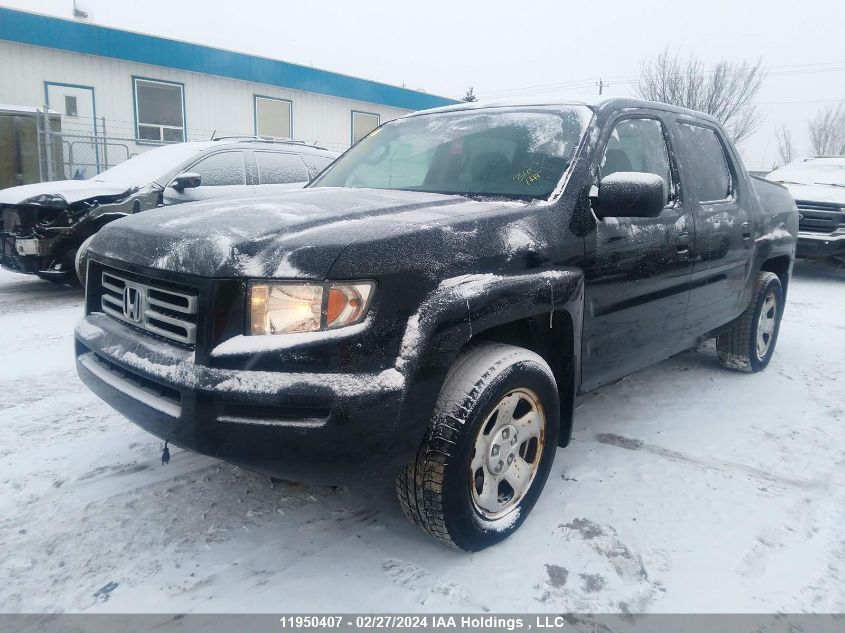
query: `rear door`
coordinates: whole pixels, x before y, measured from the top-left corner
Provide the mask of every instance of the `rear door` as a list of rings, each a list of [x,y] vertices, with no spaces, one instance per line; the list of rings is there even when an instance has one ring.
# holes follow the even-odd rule
[[[667,134],[663,113],[656,111],[649,114],[618,117],[605,139],[600,164],[596,165],[597,175],[603,177],[615,172],[646,172],[661,176],[667,184],[666,207],[657,218],[623,218],[611,217],[597,220],[596,230],[586,237],[586,276],[584,330],[582,349],[582,390],[587,391],[659,361],[679,351],[691,271],[689,248],[693,229],[691,213],[681,189],[670,138]]]
[[[320,155],[301,154],[300,156],[305,163],[308,169],[310,179],[314,179],[318,175],[329,165],[333,162],[334,158]]]
[[[256,193],[267,193],[281,190],[301,188],[310,180],[310,175],[306,165],[298,154],[268,150],[254,150],[254,155],[257,177],[256,182],[253,188]]]
[[[192,172],[201,175],[201,183],[200,187],[185,189],[181,192],[168,185],[164,193],[164,204],[169,205],[201,200],[239,196],[249,193],[246,164],[246,156],[244,150],[228,150],[211,154],[185,167],[181,172]]]
[[[692,249],[694,259],[689,307],[687,312],[684,338],[689,345],[698,337],[733,320],[743,311],[747,297],[745,291],[750,273],[751,255],[753,244],[749,192],[743,191],[737,186],[739,175],[726,141],[717,127],[700,120],[679,118],[674,129],[684,158],[680,162],[681,174],[688,192],[695,222],[695,238]]]

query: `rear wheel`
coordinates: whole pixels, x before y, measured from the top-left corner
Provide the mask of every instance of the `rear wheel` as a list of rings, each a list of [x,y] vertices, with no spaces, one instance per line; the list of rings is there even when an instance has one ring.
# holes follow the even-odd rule
[[[404,512],[415,524],[442,542],[469,551],[480,550],[504,539],[519,527],[535,504],[547,479],[554,457],[559,426],[559,401],[555,379],[547,363],[538,355],[525,349],[503,344],[486,344],[470,350],[459,358],[447,376],[431,425],[415,459],[396,479],[396,490]]]
[[[717,351],[720,362],[724,367],[747,372],[757,372],[763,370],[768,364],[775,350],[784,304],[782,288],[778,276],[770,272],[761,272],[754,285],[754,293],[748,306],[741,316],[730,329],[717,337]]]

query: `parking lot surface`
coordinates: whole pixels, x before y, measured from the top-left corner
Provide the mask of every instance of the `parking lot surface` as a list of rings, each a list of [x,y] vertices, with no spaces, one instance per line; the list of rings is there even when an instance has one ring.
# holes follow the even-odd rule
[[[474,555],[453,551],[430,540],[403,517],[389,487],[357,490],[278,482],[207,457],[174,449],[170,466],[160,466],[161,442],[123,419],[81,385],[73,368],[72,327],[82,311],[83,291],[5,272],[0,273],[0,575],[0,612],[80,611],[149,612],[408,611],[775,612],[843,612],[845,601],[845,266],[799,261],[791,286],[778,347],[769,369],[759,375],[738,374],[719,368],[712,341],[585,397],[577,410],[574,443],[559,451],[544,494],[522,529],[501,545]]]

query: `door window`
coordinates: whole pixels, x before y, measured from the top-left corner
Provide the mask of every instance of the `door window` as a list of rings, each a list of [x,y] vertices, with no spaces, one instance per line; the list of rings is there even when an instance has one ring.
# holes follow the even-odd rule
[[[245,185],[246,181],[244,157],[243,152],[235,151],[214,154],[200,161],[187,171],[197,173],[202,177],[201,186],[228,186]]]
[[[307,166],[311,178],[315,177],[333,161],[333,159],[328,157],[313,155],[309,155],[305,154],[300,156]]]
[[[668,150],[662,124],[659,120],[643,118],[623,120],[616,124],[607,145],[600,166],[600,173],[602,177],[618,172],[638,172],[654,174],[663,178],[667,193],[667,202],[672,199],[673,183]]]
[[[71,117],[78,117],[78,112],[77,97],[73,95],[65,95],[64,99],[65,103],[65,115]]]
[[[309,175],[305,165],[298,155],[278,152],[258,151],[255,154],[258,171],[258,179],[260,185],[304,182],[309,180]]]
[[[715,130],[705,127],[681,122],[678,126],[680,135],[685,142],[687,150],[685,172],[690,180],[700,202],[724,201],[732,196],[732,180],[724,148]]]

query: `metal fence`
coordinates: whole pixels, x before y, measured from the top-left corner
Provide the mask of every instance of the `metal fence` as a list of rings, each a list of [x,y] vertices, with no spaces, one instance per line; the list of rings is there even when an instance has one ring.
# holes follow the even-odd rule
[[[135,136],[135,124],[129,121],[111,120],[101,117],[61,117],[61,127],[56,126],[55,113],[50,114],[46,107],[40,111],[37,139],[41,181],[90,178],[127,159],[165,144],[161,142],[138,140]],[[208,140],[218,136],[251,136],[253,133],[222,132],[192,128],[185,131],[186,140],[193,141]],[[334,151],[343,151],[348,148],[348,144],[314,139],[302,139]]]

